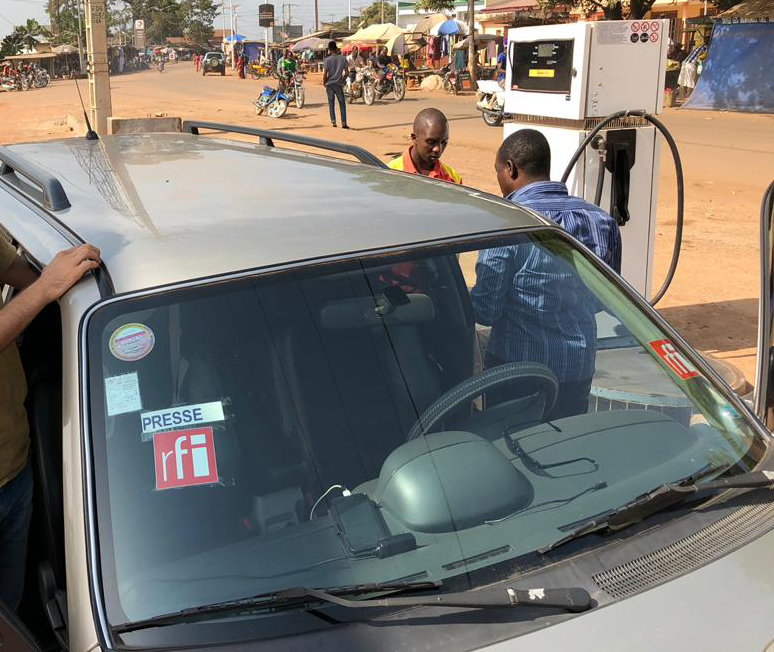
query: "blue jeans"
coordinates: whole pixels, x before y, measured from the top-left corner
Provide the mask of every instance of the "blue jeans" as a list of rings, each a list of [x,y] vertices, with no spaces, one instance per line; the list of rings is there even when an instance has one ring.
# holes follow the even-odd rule
[[[23,594],[28,534],[32,509],[33,482],[31,465],[29,462],[19,474],[0,488],[0,600],[14,613],[18,607]]]
[[[338,101],[341,117],[342,125],[347,125],[346,106],[344,92],[342,84],[332,84],[326,86],[326,90],[328,102],[331,123],[335,125],[336,121],[334,101],[336,98]]]

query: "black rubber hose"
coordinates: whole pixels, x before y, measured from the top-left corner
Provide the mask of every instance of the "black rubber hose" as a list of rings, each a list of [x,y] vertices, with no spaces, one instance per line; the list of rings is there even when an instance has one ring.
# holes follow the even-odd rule
[[[599,164],[599,171],[597,179],[595,194],[594,205],[600,206],[601,201],[604,187],[605,171],[606,170],[604,162],[600,157]]]
[[[668,144],[673,157],[675,167],[677,188],[677,201],[675,235],[671,263],[665,279],[660,289],[650,301],[651,305],[655,306],[665,294],[671,284],[675,274],[681,251],[682,243],[684,212],[684,181],[681,160],[677,146],[670,132],[656,117],[646,113],[643,117],[652,124],[661,132]]]
[[[658,119],[642,110],[617,111],[602,120],[586,137],[576,151],[565,170],[561,180],[565,183],[581,155],[596,135],[607,125],[618,118],[630,116],[641,117],[652,124],[661,132],[668,144],[673,157],[676,173],[677,191],[676,230],[671,263],[664,282],[659,290],[650,302],[654,306],[659,302],[670,286],[675,274],[679,259],[682,243],[684,208],[684,181],[681,160],[675,141],[669,131]]]

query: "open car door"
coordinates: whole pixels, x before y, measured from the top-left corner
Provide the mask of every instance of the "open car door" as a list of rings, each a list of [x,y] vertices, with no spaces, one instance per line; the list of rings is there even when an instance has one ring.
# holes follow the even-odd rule
[[[24,624],[0,602],[0,652],[40,652],[41,649],[30,632]]]
[[[754,401],[754,407],[757,415],[765,424],[769,430],[774,429],[774,229],[774,181],[771,182],[763,198],[760,217],[760,246],[761,262],[760,266],[761,282],[758,327],[757,366]]]

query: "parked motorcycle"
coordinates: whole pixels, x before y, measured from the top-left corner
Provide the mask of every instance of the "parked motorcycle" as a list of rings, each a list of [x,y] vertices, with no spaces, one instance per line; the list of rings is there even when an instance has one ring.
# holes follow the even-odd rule
[[[452,69],[449,64],[439,71],[443,74],[442,81],[442,86],[445,92],[453,95],[457,95],[460,89],[460,82],[456,71]]]
[[[257,115],[261,115],[265,110],[270,117],[276,118],[280,118],[284,116],[288,108],[289,102],[289,98],[283,91],[281,87],[276,89],[269,86],[264,86],[263,91],[259,97],[253,101]]]
[[[370,77],[368,83],[371,88],[371,92],[367,92],[364,88],[364,102],[370,106],[376,99],[380,99],[391,93],[395,101],[400,101],[405,98],[406,88],[406,83],[402,73],[397,67],[389,66],[380,87],[378,77],[375,72]]]
[[[36,88],[43,88],[48,85],[50,79],[48,73],[42,68],[36,68],[33,73],[32,80],[32,85]]]
[[[248,66],[248,71],[252,79],[256,80],[265,77],[274,76],[275,72],[274,64],[269,62],[251,62]]]
[[[478,90],[476,94],[477,101],[476,108],[482,112],[482,118],[487,125],[495,127],[501,125],[503,121],[510,119],[512,115],[504,111],[505,95],[504,89],[495,80],[481,80],[477,82]]]

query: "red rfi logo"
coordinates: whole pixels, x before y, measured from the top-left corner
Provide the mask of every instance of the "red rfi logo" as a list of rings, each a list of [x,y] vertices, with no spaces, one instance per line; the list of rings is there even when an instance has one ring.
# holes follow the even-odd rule
[[[156,489],[159,490],[213,483],[218,482],[218,476],[212,426],[194,429],[160,432],[154,434],[154,452],[156,483]]]
[[[699,373],[681,353],[676,349],[669,339],[663,339],[650,342],[650,345],[656,353],[669,367],[669,368],[683,380],[687,380],[699,376]]]

